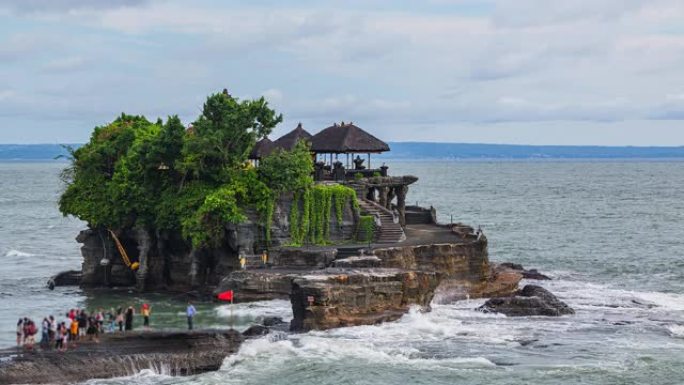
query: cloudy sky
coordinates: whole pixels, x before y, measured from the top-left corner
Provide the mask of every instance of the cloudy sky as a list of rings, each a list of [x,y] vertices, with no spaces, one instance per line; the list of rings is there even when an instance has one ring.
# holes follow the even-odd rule
[[[121,112],[143,114],[152,119],[178,113],[187,124],[197,116],[205,96],[226,87],[235,97],[265,96],[286,119],[273,136],[285,133],[301,121],[311,133],[340,120],[351,121],[386,140],[499,143],[635,145],[684,145],[684,1],[678,0],[396,0],[298,1],[275,0],[227,1],[83,0],[0,0],[0,143],[86,142],[93,127],[108,122]]]

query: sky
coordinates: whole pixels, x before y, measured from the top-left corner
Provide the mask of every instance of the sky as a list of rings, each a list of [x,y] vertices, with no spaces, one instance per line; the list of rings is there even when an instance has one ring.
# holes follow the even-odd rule
[[[239,98],[266,97],[272,107],[284,115],[284,121],[273,131],[272,140],[294,128],[300,121],[312,134],[338,121],[352,122],[386,141],[587,145],[684,145],[684,0],[348,0],[344,1],[276,0],[227,1],[85,0],[0,0],[0,143],[77,143],[87,141],[93,128],[113,120],[119,113],[142,114],[152,120],[178,114],[187,125],[196,118],[207,95],[226,89]]]

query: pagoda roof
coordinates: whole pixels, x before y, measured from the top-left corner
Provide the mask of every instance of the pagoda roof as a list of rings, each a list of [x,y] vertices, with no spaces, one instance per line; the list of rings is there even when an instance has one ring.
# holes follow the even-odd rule
[[[250,154],[248,159],[261,159],[271,154],[275,148],[273,142],[267,137],[266,137],[258,141],[257,141]]]
[[[312,135],[303,128],[300,122],[295,129],[277,139],[273,143],[274,148],[278,148],[289,151],[293,150],[297,143],[301,140],[311,141]]]
[[[317,153],[378,153],[385,152],[390,150],[388,144],[379,139],[362,129],[352,123],[342,123],[331,126],[324,129],[312,137],[311,142],[312,143],[311,150]]]

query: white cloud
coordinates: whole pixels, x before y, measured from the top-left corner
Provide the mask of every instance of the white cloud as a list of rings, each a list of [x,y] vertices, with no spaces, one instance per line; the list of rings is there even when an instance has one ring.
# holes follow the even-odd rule
[[[353,2],[338,8],[318,4],[304,7],[279,3],[267,7],[241,6],[224,3],[158,1],[117,3],[110,7],[88,6],[77,0],[63,2],[37,16],[27,12],[15,17],[16,24],[26,20],[57,31],[51,34],[16,33],[1,46],[0,83],[48,98],[46,116],[72,116],[76,119],[110,119],[109,113],[122,110],[153,115],[179,113],[188,119],[194,118],[205,94],[228,87],[238,95],[263,95],[287,118],[318,123],[345,120],[382,126],[407,127],[405,133],[390,129],[388,139],[413,134],[418,140],[423,131],[409,128],[451,123],[479,125],[534,122],[596,122],[628,122],[652,119],[684,119],[682,95],[684,56],[684,4],[676,0],[578,0],[570,1],[526,0],[437,0],[421,5],[396,5],[391,1]],[[451,6],[476,7],[486,5],[475,12],[441,11]],[[30,55],[42,57],[26,67]],[[86,133],[93,124],[89,122],[83,129]],[[35,110],[25,105],[26,114]]]

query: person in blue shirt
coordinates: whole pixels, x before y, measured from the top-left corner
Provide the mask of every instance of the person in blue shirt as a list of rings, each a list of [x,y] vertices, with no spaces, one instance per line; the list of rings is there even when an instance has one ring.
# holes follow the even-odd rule
[[[197,312],[195,308],[190,301],[188,301],[188,305],[186,309],[187,318],[188,326],[188,330],[192,330],[193,328],[193,319]]]

